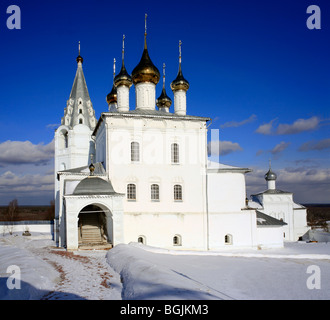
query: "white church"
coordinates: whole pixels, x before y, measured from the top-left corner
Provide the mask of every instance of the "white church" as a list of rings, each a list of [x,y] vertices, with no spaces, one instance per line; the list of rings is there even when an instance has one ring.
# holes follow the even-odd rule
[[[122,63],[120,72],[116,75],[114,65],[114,78],[112,91],[107,95],[108,110],[96,119],[83,71],[83,59],[80,54],[77,58],[77,70],[71,92],[60,126],[55,132],[55,197],[56,201],[55,236],[57,245],[72,250],[94,247],[111,247],[121,243],[137,242],[161,248],[195,250],[214,250],[226,248],[261,248],[282,247],[284,241],[295,241],[307,231],[306,208],[293,202],[293,194],[276,189],[276,174],[270,169],[266,174],[267,190],[246,199],[245,175],[253,170],[208,161],[207,140],[209,118],[189,115],[186,100],[189,83],[183,76],[181,62],[181,45],[180,41],[178,74],[170,86],[174,96],[174,109],[165,87],[165,65],[163,69],[163,87],[161,95],[156,99],[156,86],[161,78],[159,70],[152,62],[147,49],[147,33],[145,27],[143,56],[130,75],[124,66],[124,40],[123,36]],[[135,87],[135,107],[128,105],[131,86]]]

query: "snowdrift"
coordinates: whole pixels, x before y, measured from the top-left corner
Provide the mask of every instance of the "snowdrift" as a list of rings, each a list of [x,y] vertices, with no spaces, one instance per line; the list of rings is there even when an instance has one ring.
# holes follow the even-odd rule
[[[148,253],[136,245],[130,245],[120,244],[108,252],[107,256],[108,262],[113,269],[120,274],[123,285],[122,298],[126,300],[203,300],[222,299],[226,297],[212,291],[201,283],[199,283],[173,270],[157,264],[150,264],[146,257]]]
[[[0,300],[38,300],[48,292],[54,289],[55,285],[59,278],[58,272],[48,263],[28,251],[18,247],[10,245],[0,245]],[[20,284],[20,290],[8,289],[7,280],[11,286]],[[20,281],[14,281],[20,277]]]

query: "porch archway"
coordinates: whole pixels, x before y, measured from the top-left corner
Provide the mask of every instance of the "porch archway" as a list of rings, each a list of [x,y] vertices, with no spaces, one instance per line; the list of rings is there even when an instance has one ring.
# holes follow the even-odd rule
[[[88,246],[99,245],[112,244],[113,226],[112,215],[109,209],[101,205],[95,204],[91,204],[86,206],[79,212],[78,219],[78,246]]]

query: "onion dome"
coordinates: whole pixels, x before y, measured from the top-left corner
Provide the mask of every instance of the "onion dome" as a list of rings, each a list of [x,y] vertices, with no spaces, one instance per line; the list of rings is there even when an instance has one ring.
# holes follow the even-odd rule
[[[117,103],[117,90],[115,85],[113,82],[113,86],[111,92],[107,95],[106,100],[109,105],[112,103]],[[115,79],[115,67],[116,59],[114,59],[113,68],[113,79]],[[114,83],[114,80],[113,81]]]
[[[274,182],[277,178],[277,176],[270,168],[269,170],[265,175],[265,180],[268,181],[274,180]]]
[[[172,100],[167,96],[165,86],[165,64],[163,64],[163,87],[162,92],[158,99],[156,100],[156,104],[158,108],[168,108],[171,106],[172,102]]]
[[[108,95],[107,94],[106,100],[109,105],[112,103],[117,103],[117,90],[114,84],[111,91]]]
[[[181,65],[182,58],[181,55],[181,45],[182,43],[180,39],[179,44],[179,69],[178,74],[175,80],[171,83],[171,87],[172,91],[182,90],[187,91],[188,91],[189,87],[190,86],[188,81],[183,77]]]
[[[265,177],[264,175],[266,181],[273,181],[271,180],[275,181],[277,179],[277,175],[271,170],[271,164],[269,161],[269,170],[265,175]]]
[[[122,65],[121,69],[119,73],[114,79],[114,84],[116,87],[124,85],[124,86],[131,87],[132,85],[132,79],[130,75],[128,73],[125,67],[124,60],[124,45],[125,35],[123,35],[123,39],[122,58]]]
[[[80,63],[78,62],[83,63],[83,59],[80,54],[80,40],[79,42],[79,54],[77,58],[76,59],[77,63]]]
[[[158,69],[157,68],[152,62],[148,53],[146,36],[147,37],[146,27],[145,26],[144,43],[144,50],[142,56],[142,57],[139,63],[135,68],[132,73],[132,79],[134,84],[136,85],[137,83],[146,82],[151,82],[155,84],[155,85],[159,82],[160,78],[160,74]]]
[[[115,77],[114,82],[115,86],[117,87],[123,85],[129,87],[133,86],[132,85],[132,80],[131,76],[127,73],[124,63],[124,60],[122,66],[120,73]]]

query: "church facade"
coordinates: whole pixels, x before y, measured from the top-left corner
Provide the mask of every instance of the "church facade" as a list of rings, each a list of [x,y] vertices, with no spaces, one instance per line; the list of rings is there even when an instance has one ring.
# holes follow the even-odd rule
[[[208,124],[211,118],[188,115],[186,97],[190,83],[183,77],[180,42],[179,70],[176,78],[170,83],[174,98],[174,110],[170,111],[172,103],[166,92],[165,79],[165,65],[163,71],[163,87],[161,95],[156,99],[156,86],[161,78],[160,72],[152,62],[147,49],[147,35],[145,31],[143,53],[140,61],[131,74],[127,72],[124,61],[124,37],[123,41],[122,64],[120,72],[114,75],[113,87],[107,98],[108,110],[102,113],[97,122],[82,69],[83,59],[79,51],[76,74],[70,96],[60,126],[55,133],[55,157],[56,241],[59,246],[74,250],[88,246],[114,246],[120,243],[138,242],[162,248],[198,250],[215,250],[226,247],[258,248],[263,247],[282,247],[284,240],[296,240],[307,231],[306,209],[293,203],[292,194],[281,192],[272,187],[262,194],[256,195],[248,202],[246,198],[245,175],[252,171],[247,168],[239,168],[209,161],[207,149]],[[129,95],[133,85],[135,89],[136,107],[129,106]],[[288,200],[291,205],[282,205]],[[286,200],[278,199],[284,195]],[[299,219],[294,218],[298,213]]]

